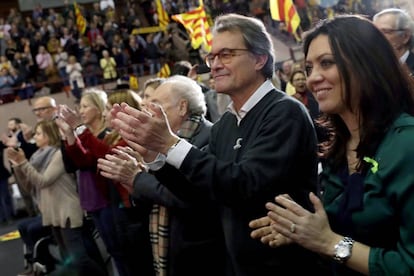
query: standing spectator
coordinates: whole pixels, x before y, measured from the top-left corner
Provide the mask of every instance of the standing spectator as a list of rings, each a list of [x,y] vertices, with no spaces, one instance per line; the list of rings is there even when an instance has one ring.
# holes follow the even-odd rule
[[[381,32],[365,17],[347,15],[324,21],[306,35],[304,46],[308,86],[316,95],[321,110],[325,115],[324,125],[329,127],[331,139],[321,146],[321,154],[326,160],[321,176],[321,200],[314,194],[308,194],[314,208],[314,213],[303,209],[300,204],[285,196],[276,196],[276,203],[266,203],[269,218],[273,223],[270,230],[278,235],[272,237],[274,247],[293,242],[323,256],[326,261],[330,261],[331,275],[414,275],[414,242],[412,234],[414,227],[414,216],[412,210],[414,206],[414,182],[413,165],[414,147],[412,141],[414,133],[414,87],[407,71],[403,69],[391,46]]]
[[[51,55],[47,51],[45,47],[46,46],[40,45],[42,46],[39,46],[38,52],[35,59],[36,59],[36,63],[38,68],[37,81],[42,83],[45,84],[48,80],[48,76],[52,75],[53,73],[54,67],[54,63]]]
[[[12,102],[15,100],[15,96],[13,88],[14,84],[14,80],[12,76],[10,74],[8,69],[4,68],[0,70],[0,100],[3,104],[5,103]]]
[[[91,48],[93,52],[94,51],[97,56],[99,60],[103,57],[103,50],[107,50],[108,51],[110,50],[107,45],[102,36],[98,36],[96,40],[91,44]]]
[[[36,124],[34,137],[38,149],[28,161],[21,149],[17,150],[8,147],[7,156],[12,162],[16,177],[23,185],[27,189],[33,191],[39,201],[38,205],[42,215],[42,225],[51,228],[54,237],[59,247],[63,260],[64,265],[60,273],[67,273],[70,275],[106,275],[105,271],[88,256],[84,243],[82,231],[83,219],[83,212],[80,205],[75,178],[66,172],[65,169],[60,148],[61,139],[59,135],[59,129],[54,121],[41,121]]]
[[[66,73],[67,73],[69,77],[69,81],[71,89],[72,94],[76,99],[77,102],[79,102],[81,98],[82,94],[82,89],[86,87],[85,86],[82,73],[82,67],[78,61],[77,63],[76,57],[72,55],[68,58],[68,63],[66,67]]]
[[[132,69],[132,73],[136,76],[143,76],[144,74],[145,53],[144,47],[138,43],[134,36],[132,34],[129,38],[129,43],[127,48],[129,53],[129,60],[131,64]]]
[[[37,21],[39,17],[40,18],[43,18],[44,14],[43,8],[40,2],[37,4],[36,4],[32,12],[32,17],[33,21]]]
[[[70,86],[68,73],[66,71],[69,57],[67,52],[65,51],[61,45],[58,45],[57,50],[57,51],[54,55],[54,59],[59,75],[64,86],[64,90],[66,91],[69,86]]]
[[[161,54],[160,49],[158,44],[162,34],[161,32],[160,32],[155,35],[152,33],[148,34],[146,38],[145,55],[147,59],[147,62],[149,66],[149,74],[152,75],[160,71],[161,67],[160,62]]]
[[[130,168],[122,157],[112,155],[106,160],[98,159],[98,166],[102,175],[121,182],[133,189],[133,196],[136,203],[139,207],[141,202],[154,202],[150,218],[151,241],[153,247],[154,267],[158,275],[168,275],[173,276],[190,275],[199,268],[204,268],[197,272],[197,276],[224,275],[224,245],[222,241],[222,232],[216,206],[206,197],[195,201],[179,198],[173,194],[158,180],[152,174],[141,170],[139,166],[128,163],[134,167]],[[147,98],[147,104],[156,103],[163,106],[173,132],[178,134],[196,147],[201,148],[207,145],[212,124],[204,118],[206,107],[201,89],[195,81],[183,76],[174,76],[166,79],[155,91],[150,92]],[[156,85],[160,80],[153,79],[152,84]],[[127,171],[119,171],[120,166]],[[216,252],[212,256],[210,252]],[[196,237],[192,235],[198,233]]]
[[[128,75],[128,57],[125,51],[122,49],[118,47],[114,47],[113,46],[112,51],[116,65],[117,76],[120,78],[124,77]]]
[[[101,11],[104,12],[110,7],[110,8],[115,9],[115,5],[113,0],[100,0],[99,6]]]
[[[111,107],[114,103],[127,102],[139,109],[139,98],[131,91],[117,91],[109,95],[110,105],[101,101],[107,94],[103,91],[86,92],[82,97],[79,115],[65,106],[60,106],[60,113],[68,126],[60,125],[66,137],[65,149],[70,159],[79,170],[79,191],[82,206],[91,216],[100,234],[108,252],[113,257],[119,276],[142,275],[152,276],[152,263],[150,258],[150,244],[148,232],[148,219],[149,209],[142,204],[136,207],[132,206],[128,196],[128,192],[118,183],[111,183],[97,173],[97,159],[102,157],[111,152],[113,147],[127,145],[116,130],[108,130],[111,123],[110,117],[106,118],[108,106]],[[130,225],[132,221],[137,224]]]
[[[117,65],[114,58],[113,57],[109,55],[109,51],[105,50],[101,52],[103,56],[100,60],[100,66],[103,71],[103,79],[105,83],[107,83],[113,81],[117,78],[117,74],[116,67]]]
[[[85,37],[79,37],[77,41],[77,51],[75,55],[77,59],[77,60],[81,61],[84,55],[85,55],[86,49],[91,48],[87,45],[86,41],[88,39]]]
[[[88,46],[86,49],[85,47],[85,53],[81,60],[81,66],[82,66],[84,70],[84,74],[83,74],[85,81],[86,87],[97,86],[99,83],[98,79],[98,75],[100,70],[100,66],[98,60],[98,59],[95,53],[94,54]]]
[[[310,208],[308,196],[310,191],[316,192],[317,178],[317,142],[314,128],[306,108],[296,100],[275,89],[270,81],[274,70],[274,51],[271,38],[261,20],[236,14],[227,14],[216,18],[213,36],[212,51],[206,58],[215,82],[215,88],[218,93],[228,94],[232,100],[230,108],[212,128],[208,146],[205,150],[198,149],[172,132],[163,112],[159,106],[149,105],[149,110],[153,117],[146,112],[141,112],[124,105],[114,107],[113,112],[116,117],[115,124],[121,131],[122,137],[152,151],[147,153],[139,147],[133,147],[142,153],[145,161],[155,161],[148,165],[156,176],[175,194],[196,201],[200,199],[199,195],[207,195],[215,202],[218,209],[226,248],[226,260],[227,270],[223,275],[271,275],[275,273],[282,275],[301,275],[305,266],[308,274],[321,275],[320,268],[316,262],[316,255],[294,245],[289,245],[276,249],[271,249],[250,238],[249,221],[263,213],[264,205],[276,195],[288,193],[299,202]]]
[[[7,145],[17,148],[22,146],[21,140],[23,136],[23,131],[21,126],[24,125],[20,118],[15,117],[9,119],[7,127],[8,127],[8,138]],[[34,217],[38,212],[37,208],[33,200],[31,193],[26,191],[16,180],[21,195],[23,199],[25,206],[26,211],[29,217]],[[30,159],[31,154],[36,150],[34,144],[32,149],[28,150],[24,149],[25,156]],[[13,173],[13,171],[10,172]]]
[[[4,56],[0,56],[0,70],[5,69],[10,70],[12,66],[12,63],[8,60],[6,56],[2,55]]]
[[[13,39],[9,38],[7,38],[6,42],[5,55],[9,61],[13,61],[15,53],[17,52],[17,47],[16,43]]]
[[[6,167],[4,161],[4,151],[7,147],[4,141],[0,141],[0,225],[10,224],[13,219],[13,206],[9,186],[8,180],[11,175],[10,172]]]
[[[294,64],[293,60],[290,60],[290,59],[283,62],[281,68],[277,70],[277,73],[281,83],[281,90],[288,94],[288,95],[292,95],[295,93],[294,88],[290,82],[289,81],[290,76],[293,69]]]
[[[311,117],[314,121],[318,118],[320,114],[319,107],[318,103],[312,93],[306,86],[306,77],[305,72],[301,69],[295,69],[291,74],[289,80],[292,84],[295,89],[295,94],[291,95],[303,103],[307,108],[309,112]]]
[[[51,55],[54,56],[58,51],[58,47],[60,46],[60,42],[55,33],[52,33],[47,43],[46,48]]]
[[[95,42],[98,36],[102,35],[102,33],[101,31],[97,26],[95,22],[91,22],[89,26],[89,28],[86,34],[88,38],[90,46],[93,42]]]
[[[15,101],[23,100],[25,99],[29,99],[29,104],[31,103],[30,100],[34,95],[34,88],[32,83],[30,79],[24,77],[28,75],[21,75],[17,69],[13,68],[11,68],[9,72],[13,80],[13,88],[15,96]]]
[[[7,46],[6,41],[10,38],[9,31],[11,27],[10,26],[5,20],[4,17],[0,17],[0,55],[5,55],[5,50]]]
[[[40,239],[51,235],[51,231],[49,226],[46,227],[42,225],[42,220],[41,216],[35,214],[35,216],[23,220],[18,223],[17,227],[26,250],[24,257],[27,263],[26,270],[18,274],[21,275],[33,275],[33,263],[35,262],[34,249],[36,242]],[[56,102],[54,98],[48,97],[39,97],[34,100],[32,111],[38,121],[51,120],[54,116],[56,112]],[[33,133],[32,127],[20,122],[21,131],[16,135],[16,139],[13,146],[19,146],[24,153],[25,157],[30,159],[33,154],[39,149],[32,141]],[[55,261],[49,258],[45,263],[48,269],[53,267]],[[25,190],[22,192],[34,197],[30,190]],[[19,189],[23,190],[24,188],[18,180]],[[36,211],[38,206],[35,206]]]

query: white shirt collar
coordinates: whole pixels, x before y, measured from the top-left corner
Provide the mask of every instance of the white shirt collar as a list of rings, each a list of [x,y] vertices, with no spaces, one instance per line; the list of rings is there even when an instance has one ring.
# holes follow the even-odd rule
[[[400,58],[401,65],[402,63],[403,65],[406,61],[409,55],[409,50],[407,50]]]
[[[244,104],[240,109],[238,113],[235,109],[232,101],[229,105],[228,104],[227,110],[236,116],[238,126],[240,122],[253,107],[268,93],[275,88],[270,80],[266,80],[250,97]]]

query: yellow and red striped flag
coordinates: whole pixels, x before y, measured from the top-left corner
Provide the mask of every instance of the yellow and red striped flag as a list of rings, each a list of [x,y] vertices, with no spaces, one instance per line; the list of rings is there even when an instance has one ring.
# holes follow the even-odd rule
[[[165,63],[161,68],[159,72],[157,74],[158,77],[165,78],[169,77],[171,75],[171,71],[169,66],[168,63]]]
[[[273,20],[277,21],[281,21],[285,22],[287,29],[290,33],[295,34],[300,24],[300,18],[298,13],[292,1],[293,0],[270,0],[270,6],[271,16]]]
[[[212,35],[210,31],[210,27],[208,21],[202,1],[200,1],[200,6],[197,8],[186,13],[178,14],[172,16],[171,18],[180,23],[184,26],[187,31],[189,35],[191,40],[191,44],[194,49],[198,49],[202,45],[204,46],[206,51],[208,52],[211,50],[212,40]]]
[[[159,25],[162,28],[160,29],[165,29],[167,26],[169,22],[169,18],[168,14],[163,7],[161,0],[156,0],[156,6],[158,19]]]
[[[76,21],[76,25],[80,34],[82,35],[85,33],[87,22],[83,15],[82,14],[76,2],[74,2],[74,8]]]

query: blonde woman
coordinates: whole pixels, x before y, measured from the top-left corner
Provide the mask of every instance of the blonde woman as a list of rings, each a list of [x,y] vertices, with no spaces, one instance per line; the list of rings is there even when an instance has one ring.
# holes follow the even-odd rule
[[[94,183],[89,183],[89,186],[95,185],[99,190],[94,191],[106,201],[107,205],[98,209],[86,209],[91,215],[99,231],[109,253],[113,257],[119,275],[146,275],[150,276],[153,274],[151,250],[148,229],[149,214],[151,205],[145,206],[143,204],[137,207],[132,206],[128,190],[118,182],[113,182],[97,174],[97,160],[112,152],[118,146],[127,146],[125,142],[116,130],[108,131],[102,139],[97,138],[90,129],[82,125],[87,123],[85,113],[82,117],[83,104],[89,105],[84,96],[81,101],[81,116],[77,116],[74,111],[65,106],[60,106],[60,114],[68,126],[64,131],[67,138],[67,154],[75,164],[93,169],[93,175]],[[104,113],[106,126],[109,130],[112,117],[110,110],[113,104],[127,103],[135,108],[140,109],[140,97],[131,90],[119,90],[109,94]],[[80,191],[89,187],[85,185]]]

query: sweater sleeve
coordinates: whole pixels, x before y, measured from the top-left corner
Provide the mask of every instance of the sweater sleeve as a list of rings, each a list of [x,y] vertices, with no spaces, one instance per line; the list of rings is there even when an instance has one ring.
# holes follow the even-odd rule
[[[412,232],[414,228],[414,185],[413,162],[414,148],[412,144],[412,138],[414,134],[414,125],[411,126],[398,128],[393,135],[375,158],[378,163],[378,170],[375,174],[371,172],[367,177],[366,186],[366,193],[364,201],[369,209],[373,210],[368,221],[379,213],[389,215],[384,218],[389,218],[388,225],[392,224],[395,232],[391,233],[378,230],[373,227],[370,231],[379,232],[383,234],[384,240],[395,241],[395,244],[386,248],[382,247],[372,247],[370,251],[369,262],[369,270],[372,275],[414,275],[414,242]],[[374,197],[369,195],[376,190],[381,190],[380,196]],[[383,231],[385,227],[381,227]]]
[[[85,143],[85,141],[91,141],[95,142],[100,145],[103,142],[98,139],[91,133],[89,129],[86,129],[78,138],[74,144],[69,146],[67,143],[65,147],[67,155],[79,169],[87,169],[96,167],[97,159],[95,152],[88,147],[88,143]]]
[[[53,185],[56,181],[65,171],[62,158],[61,152],[57,151],[53,156],[48,166],[45,171],[41,173],[36,170],[29,162],[25,162],[22,164],[14,167],[16,172],[19,174],[19,179],[23,180],[26,186],[31,185],[39,187],[41,189]]]

